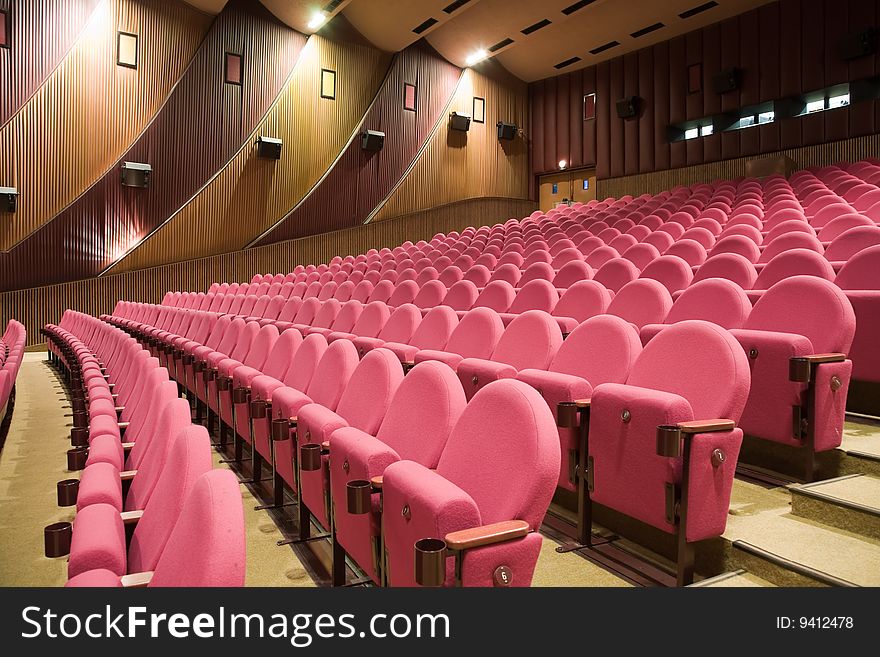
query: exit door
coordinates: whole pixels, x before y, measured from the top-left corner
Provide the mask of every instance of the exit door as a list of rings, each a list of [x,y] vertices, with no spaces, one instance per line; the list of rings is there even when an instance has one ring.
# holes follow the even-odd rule
[[[595,198],[595,169],[573,169],[545,175],[539,178],[539,205],[541,210],[545,212],[565,201],[585,203]]]

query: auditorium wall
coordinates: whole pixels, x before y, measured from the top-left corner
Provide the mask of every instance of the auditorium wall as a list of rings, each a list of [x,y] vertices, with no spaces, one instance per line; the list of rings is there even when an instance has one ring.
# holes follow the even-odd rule
[[[667,126],[872,76],[880,72],[880,54],[845,61],[838,53],[837,43],[845,35],[878,25],[880,3],[876,0],[781,0],[686,35],[577,71],[530,84],[531,123],[529,133],[533,174],[553,171],[564,158],[571,167],[594,166],[600,180],[704,164],[838,141],[874,133],[880,125],[880,101],[862,101],[839,109],[782,120],[742,130],[719,132],[705,137],[669,143]],[[742,72],[738,89],[722,94],[712,92],[712,77],[718,72],[735,67]],[[640,96],[643,106],[637,119],[623,120],[616,115],[616,101],[628,96]],[[688,72],[691,65],[702,65],[701,90],[688,94]],[[583,96],[596,93],[596,119],[583,120]]]
[[[287,81],[307,38],[278,21],[261,3],[232,0],[218,16],[161,108],[137,139],[105,174],[59,214],[0,256],[0,289],[14,289],[95,276],[111,265],[182,206],[240,149]],[[120,183],[119,165],[124,161],[148,163],[153,168],[148,189],[124,187]],[[224,83],[226,52],[241,56],[241,84]],[[147,68],[132,73],[146,78],[152,74]],[[88,145],[81,141],[76,148],[88,151]],[[30,197],[23,189],[23,201]]]

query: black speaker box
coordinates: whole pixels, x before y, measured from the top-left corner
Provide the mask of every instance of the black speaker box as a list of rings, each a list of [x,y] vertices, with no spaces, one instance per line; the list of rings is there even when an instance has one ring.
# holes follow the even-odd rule
[[[469,130],[471,122],[471,117],[467,115],[459,114],[453,111],[450,115],[450,128],[454,130],[467,132]]]
[[[365,130],[362,134],[362,149],[368,151],[380,151],[384,145],[385,133],[383,132],[371,130]]]
[[[715,94],[722,94],[735,90],[739,87],[740,77],[740,71],[736,68],[731,68],[715,74],[712,78],[712,89]]]
[[[512,140],[516,137],[517,131],[517,126],[514,124],[502,122],[497,122],[498,138],[500,140]]]
[[[845,60],[850,60],[874,54],[876,47],[876,33],[874,28],[869,28],[863,31],[846,35],[838,43],[838,52],[841,58]]]
[[[639,112],[640,98],[637,96],[622,98],[616,102],[617,117],[624,119],[633,118],[637,116]]]
[[[280,160],[282,148],[282,140],[265,136],[259,136],[257,144],[257,153],[260,158]]]

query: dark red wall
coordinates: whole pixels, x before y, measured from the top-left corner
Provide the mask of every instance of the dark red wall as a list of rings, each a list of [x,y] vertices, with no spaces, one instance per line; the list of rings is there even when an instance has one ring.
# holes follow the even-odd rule
[[[154,167],[149,189],[134,189],[121,186],[118,166],[114,167],[70,207],[8,252],[0,253],[0,291],[50,284],[94,276],[124,254],[132,236],[145,236],[179,209],[234,155],[274,101],[289,76],[307,38],[282,24],[258,2],[232,0],[215,20],[208,35],[187,70],[150,126],[120,161],[148,162]],[[243,54],[243,85],[223,84],[224,53],[228,51]]]
[[[0,126],[7,122],[39,87],[46,78],[56,67],[73,44],[100,0],[0,0],[0,11],[8,11],[12,26],[11,37],[12,48],[0,48]]]
[[[372,129],[384,132],[386,136],[383,149],[377,153],[362,151],[360,138],[355,138],[328,174],[304,200],[274,228],[255,244],[260,245],[360,225],[368,215],[393,188],[409,166],[428,137],[453,93],[462,71],[444,59],[426,44],[419,42],[396,55],[388,74],[358,130]],[[416,112],[405,110],[403,105],[404,83],[416,84]]]
[[[880,0],[781,0],[700,30],[591,67],[531,84],[531,167],[534,174],[556,170],[560,160],[566,159],[571,167],[594,166],[600,179],[687,166],[837,140],[874,133],[880,124],[880,103],[867,101],[838,110],[782,120],[767,125],[669,144],[665,129],[669,125],[874,75],[880,71],[880,58],[872,56],[846,62],[837,55],[837,43],[842,36],[877,24],[880,19]],[[743,70],[740,89],[721,96],[711,92],[712,75],[732,66]],[[624,121],[616,116],[615,101],[633,94],[642,97],[644,108],[638,119]],[[689,94],[687,90],[687,66],[697,63],[703,66],[703,92]],[[584,122],[582,116],[583,95],[597,92],[597,119]]]

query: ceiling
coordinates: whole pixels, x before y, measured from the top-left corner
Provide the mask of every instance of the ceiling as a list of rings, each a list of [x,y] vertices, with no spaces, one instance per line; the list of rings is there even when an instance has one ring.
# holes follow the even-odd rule
[[[774,0],[335,0],[261,0],[278,18],[299,31],[312,34],[309,22],[317,12],[324,11],[329,21],[341,14],[371,43],[382,50],[397,52],[423,37],[444,57],[458,66],[466,67],[469,54],[484,48],[507,69],[522,80],[533,81],[586,67],[657,43],[739,14]],[[216,13],[222,9],[227,0],[185,0],[191,4]]]

